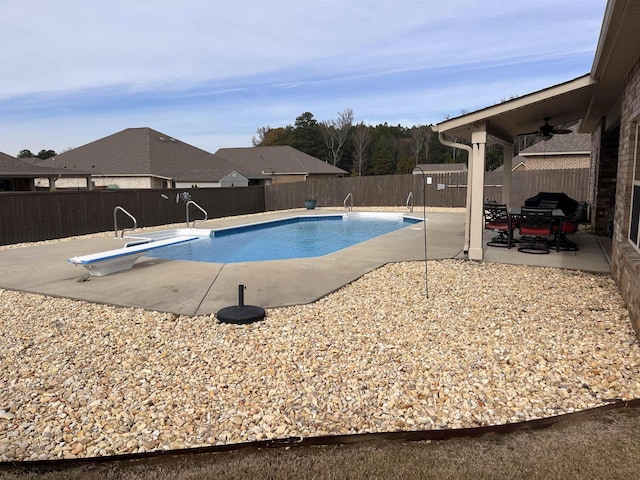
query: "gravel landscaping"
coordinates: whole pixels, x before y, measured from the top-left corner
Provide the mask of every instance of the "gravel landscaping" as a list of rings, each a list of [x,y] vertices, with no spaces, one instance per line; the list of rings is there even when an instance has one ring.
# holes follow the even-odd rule
[[[265,321],[243,326],[218,323],[214,316],[187,317],[132,308],[121,308],[0,289],[0,365],[0,460],[5,461],[101,456],[289,437],[405,430],[458,428],[507,423],[555,415],[601,405],[614,398],[640,398],[640,349],[621,298],[611,276],[577,271],[454,260],[428,261],[429,299],[425,294],[424,262],[388,264],[313,304],[267,310]]]

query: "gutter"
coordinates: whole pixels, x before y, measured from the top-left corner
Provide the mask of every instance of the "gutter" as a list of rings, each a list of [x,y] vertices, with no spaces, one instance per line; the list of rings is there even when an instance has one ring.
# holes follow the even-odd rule
[[[468,169],[467,193],[466,198],[465,229],[464,255],[468,254],[470,243],[470,227],[471,205],[471,191],[470,184],[471,186],[472,173],[471,169]],[[437,132],[440,143],[446,146],[462,149],[468,151],[468,161],[471,162],[472,156],[472,148],[468,145],[446,140],[443,135],[443,132],[439,131],[437,126],[431,126],[432,131]]]

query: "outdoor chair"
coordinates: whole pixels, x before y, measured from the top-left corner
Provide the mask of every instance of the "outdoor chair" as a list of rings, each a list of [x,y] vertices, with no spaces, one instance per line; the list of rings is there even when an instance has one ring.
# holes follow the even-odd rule
[[[522,240],[526,239],[527,243],[518,248],[519,252],[534,254],[549,254],[549,239],[553,234],[553,224],[552,209],[547,209],[526,207],[522,207],[521,212],[519,228]]]
[[[498,233],[487,244],[487,246],[502,247],[511,248],[513,241],[513,231],[515,227],[510,216],[508,214],[506,204],[488,203],[484,205],[485,229]]]
[[[577,245],[572,241],[567,238],[566,234],[575,234],[577,231],[580,223],[584,223],[587,218],[587,213],[588,203],[580,202],[574,213],[565,217],[559,222],[559,226],[554,225],[554,231],[557,236],[556,243],[556,247],[558,251],[577,251],[578,249]]]

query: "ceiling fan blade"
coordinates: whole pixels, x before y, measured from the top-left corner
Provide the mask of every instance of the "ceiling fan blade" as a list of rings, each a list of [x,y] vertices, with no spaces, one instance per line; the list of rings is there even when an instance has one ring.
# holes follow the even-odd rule
[[[566,129],[554,129],[550,132],[553,134],[567,134],[572,133],[572,130]]]
[[[524,133],[518,134],[518,136],[533,135],[539,135],[543,132],[537,131]]]

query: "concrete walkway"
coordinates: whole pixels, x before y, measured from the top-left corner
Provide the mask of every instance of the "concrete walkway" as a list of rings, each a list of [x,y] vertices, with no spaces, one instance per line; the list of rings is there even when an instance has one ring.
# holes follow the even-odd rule
[[[0,251],[0,288],[24,291],[101,303],[191,315],[215,314],[220,308],[238,304],[238,284],[246,285],[245,303],[265,307],[310,303],[345,285],[388,262],[424,260],[425,246],[423,224],[417,224],[326,256],[316,258],[225,264],[168,260],[144,257],[137,261],[133,269],[103,277],[91,277],[85,269],[68,263],[68,258],[122,247],[126,240],[102,236],[4,250]],[[548,255],[530,255],[519,253],[516,249],[486,248],[485,261],[550,266],[604,272],[610,271],[607,259],[595,237],[590,235],[575,235],[580,250],[575,256],[572,252],[554,252]],[[463,258],[465,214],[460,212],[427,212],[427,259]],[[301,210],[269,213],[258,216],[240,217],[199,223],[197,228],[218,228],[297,215],[343,213],[343,209],[312,211]],[[422,213],[417,211],[412,216],[422,217]]]

